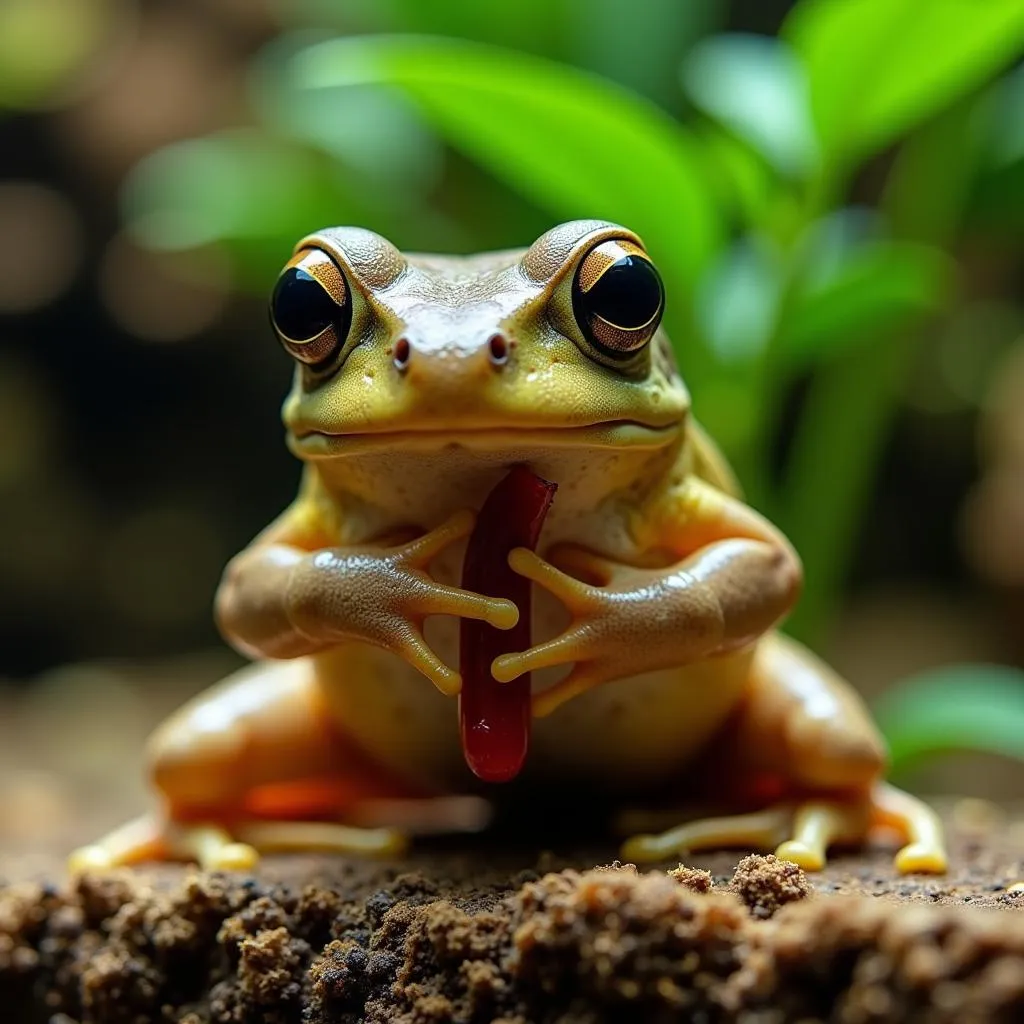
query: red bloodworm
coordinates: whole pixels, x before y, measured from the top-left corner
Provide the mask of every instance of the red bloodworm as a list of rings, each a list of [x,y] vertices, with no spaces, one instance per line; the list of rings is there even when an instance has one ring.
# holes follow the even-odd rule
[[[520,611],[516,627],[502,631],[478,620],[462,619],[460,635],[460,666],[462,686],[459,702],[461,741],[466,762],[477,776],[488,782],[508,782],[519,773],[527,755],[531,720],[531,689],[529,672],[508,683],[498,683],[491,675],[491,662],[502,654],[527,650],[531,645],[531,582],[510,569],[507,556],[516,546],[534,550],[557,487],[522,466],[516,466],[495,486],[483,504],[466,548],[461,586],[470,591],[511,600]]]

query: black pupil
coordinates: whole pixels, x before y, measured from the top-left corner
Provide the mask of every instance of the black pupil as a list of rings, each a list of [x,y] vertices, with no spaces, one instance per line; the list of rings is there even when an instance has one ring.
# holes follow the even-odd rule
[[[626,329],[639,328],[648,323],[659,310],[662,302],[662,286],[657,273],[649,261],[627,254],[610,266],[586,294],[585,301],[591,313],[599,316],[611,324]]]
[[[294,267],[285,271],[278,280],[273,293],[271,304],[273,319],[279,331],[287,338],[297,341],[312,339],[334,322],[338,315],[338,307],[330,296],[317,280],[304,270]]]

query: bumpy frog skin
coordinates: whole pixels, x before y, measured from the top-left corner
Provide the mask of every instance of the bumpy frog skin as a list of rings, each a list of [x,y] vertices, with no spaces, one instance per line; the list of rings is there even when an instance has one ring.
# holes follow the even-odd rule
[[[782,534],[741,501],[729,469],[690,414],[690,400],[660,322],[662,287],[634,233],[613,224],[583,220],[555,227],[526,250],[462,258],[403,254],[371,231],[333,227],[301,240],[275,291],[271,310],[279,339],[295,359],[295,377],[283,411],[289,447],[306,464],[299,495],[290,507],[229,564],[217,596],[217,618],[226,637],[256,662],[187,704],[157,730],[149,745],[150,775],[163,807],[72,856],[74,870],[162,858],[195,859],[208,868],[251,868],[262,850],[290,848],[392,853],[409,833],[479,827],[507,787],[486,787],[469,772],[461,755],[455,702],[459,617],[510,628],[519,614],[512,603],[459,589],[462,556],[477,508],[512,465],[523,464],[560,486],[536,554],[516,549],[509,564],[534,583],[533,648],[494,661],[495,686],[532,670],[535,721],[529,759],[512,788],[517,794],[602,794],[619,809],[670,802],[728,812],[625,839],[623,858],[651,862],[718,845],[765,847],[809,869],[820,869],[833,842],[860,841],[881,824],[905,837],[895,862],[900,871],[945,871],[941,826],[929,808],[883,782],[885,747],[856,694],[812,654],[774,630],[799,595],[801,564]],[[625,830],[671,824],[672,814],[621,810]]]

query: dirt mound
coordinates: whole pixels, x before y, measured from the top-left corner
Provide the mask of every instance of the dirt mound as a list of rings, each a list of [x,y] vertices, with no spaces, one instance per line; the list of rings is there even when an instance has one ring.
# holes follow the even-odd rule
[[[13,1020],[131,1024],[165,1022],[244,1024],[442,1024],[595,1024],[625,1021],[747,1021],[758,1024],[804,1021],[1007,1021],[1024,1019],[1024,915],[880,899],[815,893],[802,871],[768,856],[743,858],[731,879],[692,867],[640,873],[631,865],[547,871],[545,860],[511,880],[500,872],[466,875],[434,864],[425,871],[295,857],[269,862],[259,878],[242,879],[169,868],[83,879],[65,890],[25,882],[0,890],[0,1006],[14,1008]],[[999,897],[1008,909],[1024,900],[1001,886]]]

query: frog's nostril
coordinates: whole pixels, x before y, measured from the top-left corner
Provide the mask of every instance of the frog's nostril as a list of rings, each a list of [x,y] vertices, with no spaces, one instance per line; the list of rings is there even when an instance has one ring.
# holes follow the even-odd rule
[[[502,366],[508,361],[509,353],[509,348],[508,343],[504,335],[500,333],[494,333],[489,339],[488,343],[490,360],[494,366]]]
[[[411,357],[411,346],[409,340],[403,336],[397,340],[393,349],[393,362],[396,368],[403,371],[408,367]]]

